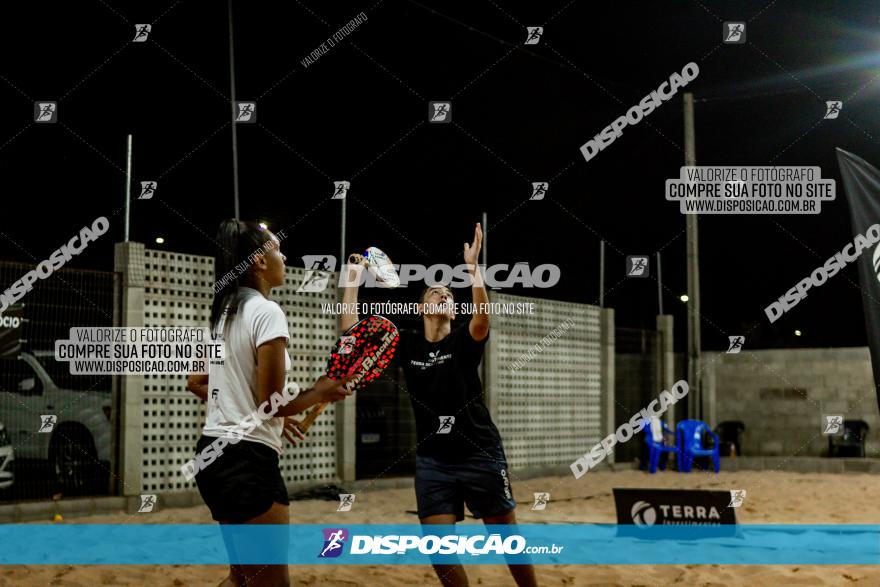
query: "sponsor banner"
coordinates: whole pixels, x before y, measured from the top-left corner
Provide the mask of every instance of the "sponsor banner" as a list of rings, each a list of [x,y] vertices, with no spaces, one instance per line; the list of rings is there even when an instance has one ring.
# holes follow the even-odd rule
[[[647,528],[666,526],[693,526],[708,527],[707,532],[717,535],[734,535],[736,531],[736,521],[735,510],[730,506],[732,491],[659,489],[613,488],[618,524],[622,532],[638,537],[640,531]]]
[[[640,527],[638,536],[620,535],[619,526],[611,524],[552,524],[505,526],[433,526],[427,529],[418,524],[396,525],[198,525],[154,524],[94,525],[0,524],[0,565],[13,564],[375,564],[498,564],[530,562],[536,564],[880,564],[880,525],[756,525],[736,526],[736,536],[717,536],[717,526],[676,525]],[[229,558],[223,537],[235,544],[235,557]],[[285,553],[268,547],[280,543],[289,545]],[[525,554],[525,548],[549,549]],[[498,554],[524,548],[520,554]],[[456,554],[438,554],[451,549]]]
[[[21,338],[23,330],[24,318],[23,304],[17,304],[10,307],[0,315],[0,357],[15,357],[19,355],[21,351]]]
[[[858,234],[867,233],[880,221],[880,172],[874,166],[853,154],[838,148],[837,156],[845,192],[849,206],[853,230]],[[866,253],[852,260],[857,262],[868,339],[878,400],[880,401],[880,364],[880,308],[876,302],[880,297],[880,245],[876,238],[858,249],[867,248]]]

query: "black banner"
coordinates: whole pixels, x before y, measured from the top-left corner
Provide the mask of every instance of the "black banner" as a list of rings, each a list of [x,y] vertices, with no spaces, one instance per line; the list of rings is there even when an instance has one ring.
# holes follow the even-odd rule
[[[732,491],[703,490],[613,488],[619,529],[623,530],[629,527],[634,528],[637,532],[626,532],[630,534],[637,534],[638,528],[664,525],[717,526],[719,531],[712,535],[731,535],[735,534],[736,518],[734,504],[741,504],[743,499],[736,500]]]
[[[21,351],[21,338],[23,330],[24,317],[23,304],[16,304],[7,308],[0,316],[0,357],[17,357]]]
[[[854,234],[865,234],[870,227],[880,222],[880,171],[856,155],[838,148],[837,155],[844,189],[849,205]],[[880,389],[877,385],[880,380],[880,319],[880,261],[880,244],[863,253],[858,261],[860,285],[874,377],[875,389],[880,404]]]

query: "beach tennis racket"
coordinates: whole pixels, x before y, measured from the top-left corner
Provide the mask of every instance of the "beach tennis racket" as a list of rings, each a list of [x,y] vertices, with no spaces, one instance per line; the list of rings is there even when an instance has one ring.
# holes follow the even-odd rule
[[[400,284],[399,277],[389,257],[382,251],[376,247],[369,247],[363,255],[368,269],[375,277],[377,282],[382,286],[388,288],[397,288]]]
[[[363,389],[380,376],[396,353],[399,337],[398,329],[391,321],[381,316],[373,315],[362,320],[351,327],[338,339],[327,363],[327,377],[337,381],[347,377],[347,386],[353,391]],[[322,403],[315,406],[297,427],[304,435],[328,404]]]

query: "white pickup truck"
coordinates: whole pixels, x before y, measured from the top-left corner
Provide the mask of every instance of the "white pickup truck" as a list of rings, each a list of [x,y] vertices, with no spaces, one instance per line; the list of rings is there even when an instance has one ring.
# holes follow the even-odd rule
[[[100,379],[69,375],[67,363],[55,362],[53,352],[22,353],[17,357],[0,359],[0,416],[19,462],[27,460],[48,461],[56,488],[68,495],[88,491],[98,478],[106,478],[110,468],[112,445],[111,409],[112,403],[109,377]],[[55,415],[47,424],[40,416]]]
[[[5,490],[12,486],[14,482],[14,473],[12,469],[12,464],[14,460],[14,450],[4,425],[1,421],[0,423],[0,490]]]

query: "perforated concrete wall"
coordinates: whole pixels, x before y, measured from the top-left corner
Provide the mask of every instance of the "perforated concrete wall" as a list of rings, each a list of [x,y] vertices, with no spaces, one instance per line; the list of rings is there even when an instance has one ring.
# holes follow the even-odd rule
[[[180,472],[180,467],[193,456],[196,443],[205,420],[205,405],[185,389],[186,377],[181,375],[150,375],[145,377],[143,400],[142,488],[144,492],[176,491],[195,488],[195,482],[187,482]],[[213,258],[146,249],[145,254],[145,327],[208,326],[214,269]],[[273,291],[273,298],[285,311],[291,338],[288,347],[293,362],[289,378],[305,389],[322,373],[326,357],[336,338],[336,318],[322,313],[320,303],[336,302],[335,279],[331,278],[325,292],[296,293],[306,271],[300,268],[286,268],[286,286]],[[329,406],[309,432],[308,441],[294,448],[286,444],[281,461],[282,473],[288,483],[331,480],[336,476],[335,407]]]
[[[494,420],[502,436],[509,465],[514,468],[539,467],[570,463],[600,438],[600,309],[594,306],[492,293],[491,301],[503,304],[534,303],[535,315],[493,315],[488,358],[488,393]]]

